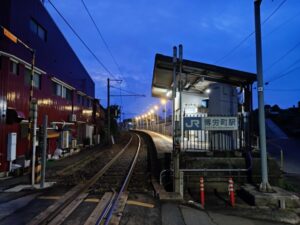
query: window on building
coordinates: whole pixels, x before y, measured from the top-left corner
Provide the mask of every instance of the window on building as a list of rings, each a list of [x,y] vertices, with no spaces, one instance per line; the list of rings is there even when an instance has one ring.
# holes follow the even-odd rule
[[[19,64],[16,62],[11,60],[10,63],[10,71],[12,74],[19,75]]]
[[[41,75],[37,73],[34,73],[33,78],[33,87],[38,88],[36,89],[41,89]],[[30,86],[31,82],[31,70],[26,68],[25,70],[25,74],[24,81],[25,79],[25,84]]]
[[[38,34],[37,32],[38,35],[42,40],[46,41],[46,30],[43,28],[39,26],[38,29]]]
[[[82,106],[85,106],[85,97],[82,97]]]
[[[73,91],[62,85],[55,82],[53,82],[53,93],[57,96],[59,96],[66,99],[70,101],[72,101]]]
[[[53,94],[57,96],[62,96],[62,86],[59,84],[55,82],[53,82]]]
[[[78,94],[77,95],[77,104],[81,105],[79,104],[81,104],[82,96]]]
[[[86,107],[90,107],[90,100],[91,99],[87,98],[86,105]]]
[[[69,89],[63,86],[62,89],[62,97],[66,99],[71,101],[72,99],[72,91]]]
[[[47,39],[47,32],[45,28],[44,28],[34,20],[32,19],[31,18],[29,26],[31,31],[44,41],[48,40]]]
[[[35,21],[31,19],[30,22],[30,30],[34,33],[36,34],[38,31],[38,25]]]
[[[38,89],[41,89],[41,75],[36,73],[34,73],[33,78],[33,86]]]

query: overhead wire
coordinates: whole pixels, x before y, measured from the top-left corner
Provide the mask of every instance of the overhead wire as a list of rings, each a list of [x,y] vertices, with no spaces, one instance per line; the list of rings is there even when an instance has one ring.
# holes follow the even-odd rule
[[[123,77],[122,70],[121,72],[120,66],[113,54],[110,48],[101,31],[99,27],[95,21],[88,8],[84,1],[85,0],[81,0],[82,3],[88,15],[96,29],[98,34],[99,34],[99,36],[104,44],[104,45],[106,48],[111,57],[119,72],[122,77]]]
[[[292,69],[284,73],[279,75],[280,76],[277,76],[270,80],[266,82],[265,81],[265,85],[267,85],[271,82],[273,82],[282,78],[289,75],[290,74],[295,71],[300,69],[300,66],[297,67]]]
[[[75,35],[85,47],[91,54],[95,59],[102,67],[110,76],[116,79],[116,78],[111,72],[104,64],[96,55],[86,43],[80,36],[73,27],[62,14],[57,8],[51,1],[52,0],[48,0],[48,1],[58,14],[68,26]]]
[[[298,12],[290,17],[282,23],[274,28],[270,31],[264,35],[263,36],[264,38],[267,37],[276,31],[283,26],[289,23],[293,20],[300,15],[300,11],[298,11]]]
[[[295,43],[297,44],[295,45],[285,53],[276,60],[263,71],[265,72],[269,70],[281,61],[287,56],[300,46],[300,42],[297,42],[299,43]]]
[[[120,90],[129,94],[140,96],[142,95],[131,91],[130,91],[120,88],[113,86],[110,87]]]
[[[219,63],[229,56],[233,53],[241,46],[251,37],[255,34],[255,31],[253,31],[250,33],[236,45],[229,51],[223,56],[215,61],[214,64]],[[275,15],[278,10],[282,7],[287,0],[283,0],[275,9],[276,10],[273,10],[271,14],[263,20],[262,25],[263,25]]]
[[[131,91],[130,91],[120,88],[113,86],[110,87],[117,89],[118,90],[120,90],[129,94],[139,96],[145,96]]]
[[[269,91],[284,92],[296,92],[300,91],[300,89],[266,89],[264,90]]]

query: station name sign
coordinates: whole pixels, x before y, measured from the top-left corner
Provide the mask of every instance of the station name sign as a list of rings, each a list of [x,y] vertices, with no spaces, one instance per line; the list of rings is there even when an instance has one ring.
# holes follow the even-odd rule
[[[222,131],[237,130],[238,128],[238,118],[236,117],[184,117],[184,130],[203,130]]]

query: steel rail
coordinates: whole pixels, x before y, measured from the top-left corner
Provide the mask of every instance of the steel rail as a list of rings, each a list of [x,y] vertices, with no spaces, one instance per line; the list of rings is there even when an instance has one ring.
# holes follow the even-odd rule
[[[139,140],[139,142],[138,147],[134,158],[132,162],[129,170],[127,175],[117,196],[114,200],[111,207],[110,206],[109,212],[107,216],[104,224],[107,225],[108,225],[112,217],[114,211],[123,193],[127,188],[128,186],[133,173],[133,171],[135,167],[140,150],[141,146],[141,139],[140,135],[136,134]],[[96,224],[99,225],[103,219],[104,218],[99,219],[99,223]]]
[[[124,152],[128,147],[131,143],[133,138],[132,134],[130,139],[123,149],[111,160],[98,172],[89,180],[83,185],[82,184],[78,184],[74,189],[79,189],[76,191],[60,205],[54,208],[52,205],[48,208],[52,207],[51,210],[48,215],[42,214],[46,212],[45,211],[33,218],[28,224],[29,225],[36,225],[47,224],[51,222],[56,216],[60,214],[63,209],[64,209],[74,201],[83,193],[87,191],[92,185],[96,183],[96,182],[111,166]]]

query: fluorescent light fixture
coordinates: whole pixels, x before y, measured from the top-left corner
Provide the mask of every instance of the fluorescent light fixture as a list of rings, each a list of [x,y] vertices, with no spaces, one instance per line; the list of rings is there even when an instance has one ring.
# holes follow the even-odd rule
[[[168,97],[171,97],[172,93],[171,89],[170,91],[169,89],[166,93],[167,98]]]
[[[210,90],[209,88],[205,90],[205,93],[209,94],[210,92],[211,94],[211,88]]]

